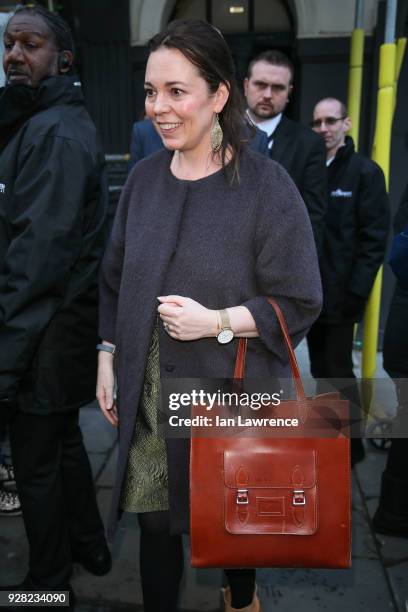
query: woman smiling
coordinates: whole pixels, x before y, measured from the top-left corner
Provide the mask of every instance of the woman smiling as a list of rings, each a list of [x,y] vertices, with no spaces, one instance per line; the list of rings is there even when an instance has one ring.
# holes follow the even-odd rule
[[[141,529],[140,556],[145,612],[175,612],[183,568],[182,533],[189,533],[189,441],[162,438],[158,429],[160,378],[232,378],[238,337],[250,338],[247,362],[248,377],[285,377],[288,372],[287,356],[277,319],[265,296],[273,296],[284,312],[293,341],[297,343],[306,333],[320,311],[321,291],[316,254],[307,211],[292,181],[279,165],[249,150],[245,141],[242,104],[235,80],[232,58],[221,33],[206,22],[196,21],[175,21],[151,40],[146,72],[146,112],[160,134],[167,148],[136,164],[124,188],[103,265],[101,285],[101,337],[97,397],[107,420],[120,427],[119,460],[110,525],[112,534],[120,509],[137,513]],[[255,590],[255,569],[225,570],[230,587],[225,594],[226,610],[259,611],[260,605]],[[114,368],[118,378],[118,402],[113,398]]]

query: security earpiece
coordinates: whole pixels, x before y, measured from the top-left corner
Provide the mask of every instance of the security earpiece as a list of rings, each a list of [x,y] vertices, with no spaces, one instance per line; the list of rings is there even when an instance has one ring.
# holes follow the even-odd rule
[[[68,67],[69,69],[70,63],[68,58],[65,54],[61,54],[60,53],[58,62],[60,71],[61,70],[66,70]]]

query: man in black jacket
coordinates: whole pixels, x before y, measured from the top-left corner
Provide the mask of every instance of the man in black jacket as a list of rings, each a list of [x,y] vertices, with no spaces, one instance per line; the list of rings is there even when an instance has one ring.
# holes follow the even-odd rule
[[[9,20],[4,35],[4,66],[6,85],[0,97],[0,419],[9,420],[12,456],[30,550],[29,570],[22,588],[67,590],[75,559],[95,574],[108,572],[112,563],[95,497],[91,470],[78,424],[79,408],[95,398],[97,324],[97,274],[105,239],[107,202],[104,175],[104,161],[94,126],[84,107],[80,84],[71,73],[74,51],[70,29],[59,17],[40,7],[21,7]]]
[[[248,75],[244,82],[244,89],[248,107],[248,116],[257,127],[265,131],[268,136],[270,157],[281,164],[287,170],[300,192],[308,210],[317,248],[319,253],[323,237],[327,197],[327,186],[324,143],[310,129],[285,117],[283,113],[293,89],[294,68],[289,58],[279,51],[271,50],[263,53],[251,61],[248,68]]]
[[[362,319],[366,303],[379,269],[384,259],[390,220],[390,210],[383,172],[375,162],[356,153],[352,139],[346,135],[352,124],[343,102],[333,98],[325,98],[315,106],[312,125],[315,131],[325,142],[327,154],[328,184],[328,205],[324,238],[320,263],[323,289],[323,310],[317,322],[312,327],[308,339],[312,376],[318,379],[347,379],[345,392],[351,402],[352,414],[357,420],[360,415],[359,404],[359,394],[353,370],[352,349],[354,324]],[[364,449],[360,438],[352,438],[352,464],[364,458]]]

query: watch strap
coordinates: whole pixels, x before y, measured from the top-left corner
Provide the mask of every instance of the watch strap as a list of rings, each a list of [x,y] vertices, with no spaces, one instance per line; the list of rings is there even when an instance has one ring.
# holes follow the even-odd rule
[[[231,329],[231,324],[229,315],[227,309],[221,309],[223,310],[219,310],[221,322],[221,330],[226,329]]]
[[[110,353],[113,355],[115,354],[116,348],[115,346],[112,346],[104,344],[98,344],[97,343],[96,348],[98,351],[102,351]]]

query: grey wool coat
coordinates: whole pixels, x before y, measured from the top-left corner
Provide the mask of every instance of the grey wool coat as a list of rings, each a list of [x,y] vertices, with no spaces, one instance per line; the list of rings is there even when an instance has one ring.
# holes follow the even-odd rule
[[[253,315],[260,337],[249,340],[246,375],[251,378],[288,376],[287,356],[276,317],[265,296],[273,296],[282,308],[294,344],[301,340],[319,314],[321,306],[321,284],[313,236],[306,208],[296,188],[286,172],[279,164],[246,148],[241,156],[238,182],[231,186],[222,170],[197,181],[178,180],[170,171],[171,151],[161,151],[143,160],[134,167],[124,188],[102,265],[100,297],[100,337],[117,345],[118,406],[119,414],[119,457],[108,532],[112,538],[118,520],[120,495],[143,382],[149,344],[157,313],[157,296],[175,294],[191,298],[214,310],[244,304]],[[222,346],[213,337],[184,343],[173,339],[160,327],[160,366],[162,378],[227,378],[232,376],[238,340]],[[188,444],[186,440],[167,440],[171,529],[175,533],[188,531]]]

